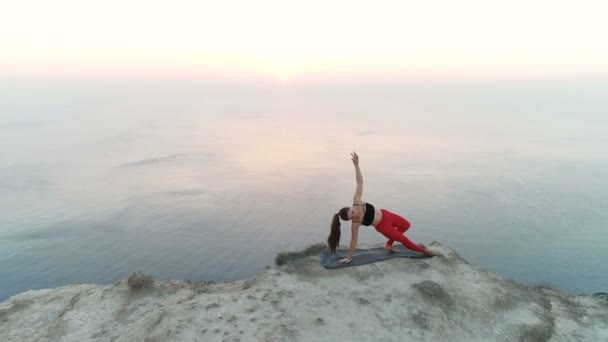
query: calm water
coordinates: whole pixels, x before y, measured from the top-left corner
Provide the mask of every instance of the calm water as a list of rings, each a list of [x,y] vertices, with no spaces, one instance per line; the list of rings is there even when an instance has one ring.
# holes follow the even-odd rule
[[[332,214],[351,201],[356,179],[348,153],[358,151],[365,182],[364,199],[409,218],[413,225],[407,236],[418,242],[438,241],[454,248],[471,262],[527,283],[547,281],[571,293],[608,291],[608,178],[608,80],[462,83],[351,82],[313,83],[142,81],[2,82],[0,88],[0,300],[26,290],[53,287],[78,282],[108,284],[141,270],[161,278],[227,281],[247,277],[273,263],[275,253],[326,240]],[[385,239],[371,228],[362,228],[361,243],[382,243]],[[346,229],[341,244],[349,244],[348,225]]]

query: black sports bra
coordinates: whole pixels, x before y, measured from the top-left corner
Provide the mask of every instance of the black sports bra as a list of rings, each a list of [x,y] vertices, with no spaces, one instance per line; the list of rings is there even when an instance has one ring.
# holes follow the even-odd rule
[[[360,223],[365,226],[368,226],[372,224],[375,216],[375,208],[372,204],[365,202],[366,203],[353,204],[353,206],[362,206],[364,213],[363,221],[361,222],[357,221],[353,221],[353,222]]]

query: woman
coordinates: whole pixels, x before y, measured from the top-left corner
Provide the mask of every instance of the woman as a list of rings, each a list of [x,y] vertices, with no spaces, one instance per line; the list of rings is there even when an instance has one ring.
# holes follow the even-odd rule
[[[328,242],[330,254],[334,254],[339,242],[341,233],[340,226],[340,218],[345,221],[352,220],[351,230],[352,230],[351,240],[348,257],[339,260],[339,263],[346,264],[351,262],[357,244],[358,232],[361,225],[368,226],[372,225],[379,232],[389,239],[383,248],[393,252],[398,253],[400,251],[393,247],[393,241],[401,242],[408,249],[433,256],[438,254],[430,250],[417,245],[402,234],[409,229],[410,224],[407,220],[400,216],[383,209],[377,209],[372,205],[361,200],[363,184],[362,175],[359,166],[359,157],[354,151],[351,155],[355,168],[357,185],[352,207],[345,207],[335,214],[332,221],[330,234],[328,238]]]

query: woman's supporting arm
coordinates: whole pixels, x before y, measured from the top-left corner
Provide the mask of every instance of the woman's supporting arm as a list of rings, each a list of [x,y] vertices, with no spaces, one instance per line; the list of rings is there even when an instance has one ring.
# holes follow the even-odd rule
[[[349,252],[348,257],[338,260],[339,263],[346,264],[351,262],[357,245],[358,235],[360,224],[358,223],[353,222],[351,228],[351,240],[349,248]]]
[[[351,230],[351,240],[349,248],[349,252],[348,259],[352,260],[357,244],[358,237],[358,233],[360,225],[359,223],[352,223]]]

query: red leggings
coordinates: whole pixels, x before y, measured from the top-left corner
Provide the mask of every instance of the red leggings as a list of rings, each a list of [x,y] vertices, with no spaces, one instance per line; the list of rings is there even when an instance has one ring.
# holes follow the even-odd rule
[[[425,253],[425,248],[419,246],[407,238],[404,234],[410,227],[411,225],[407,220],[400,216],[381,208],[382,215],[382,219],[375,228],[381,234],[388,238],[387,245],[392,246],[394,241],[400,242],[408,249],[422,253]]]

